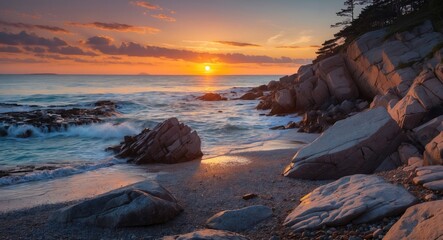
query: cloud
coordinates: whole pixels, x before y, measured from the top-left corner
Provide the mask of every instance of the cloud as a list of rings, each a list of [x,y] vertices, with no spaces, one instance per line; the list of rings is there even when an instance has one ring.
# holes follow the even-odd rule
[[[295,59],[287,57],[274,58],[267,56],[247,55],[238,53],[217,54],[198,52],[187,50],[166,48],[155,46],[147,46],[132,42],[124,42],[118,47],[112,44],[112,39],[104,37],[97,36],[89,38],[85,43],[93,49],[99,51],[104,54],[111,55],[121,55],[141,57],[149,57],[166,58],[176,60],[181,60],[195,62],[214,62],[237,63],[306,63],[311,60],[306,59]]]
[[[25,50],[29,52],[38,53],[42,53],[46,52],[46,49],[41,47],[24,47]]]
[[[159,19],[164,21],[171,22],[175,22],[176,20],[176,19],[170,16],[168,16],[164,14],[159,14],[155,15],[151,15],[151,17]]]
[[[135,26],[127,24],[117,23],[108,23],[98,22],[86,23],[68,22],[67,24],[72,26],[93,28],[110,31],[126,32],[147,33],[152,33],[150,34],[158,33],[160,30],[156,28],[144,26]]]
[[[319,48],[322,46],[316,45],[305,46],[293,45],[285,45],[281,46],[277,46],[276,48],[280,48],[295,49],[304,49],[315,48]]]
[[[11,53],[21,53],[22,51],[21,49],[16,47],[10,46],[0,46],[0,52]]]
[[[98,55],[94,53],[89,51],[85,51],[78,47],[72,46],[67,46],[63,47],[52,47],[48,49],[48,52],[52,53],[56,53],[64,55],[75,55],[92,56],[96,56]]]
[[[0,63],[5,64],[23,63],[48,63],[48,61],[46,60],[39,59],[27,58],[21,59],[23,58],[0,58]]]
[[[0,42],[1,44],[10,45],[18,45],[39,46],[54,47],[67,46],[66,42],[56,37],[52,38],[53,39],[40,37],[34,34],[29,34],[24,31],[21,32],[17,34],[12,33],[0,32]]]
[[[150,3],[145,1],[131,1],[131,5],[132,3],[133,5],[148,9],[149,10],[162,10],[162,8],[161,7]]]
[[[8,22],[0,20],[0,26],[12,27],[16,28],[33,30],[31,29],[38,29],[45,30],[57,33],[71,33],[67,30],[56,26],[43,25],[39,25],[29,24],[18,22],[19,23]]]
[[[242,42],[228,41],[214,41],[217,43],[227,45],[239,47],[261,47],[260,45],[249,43]]]

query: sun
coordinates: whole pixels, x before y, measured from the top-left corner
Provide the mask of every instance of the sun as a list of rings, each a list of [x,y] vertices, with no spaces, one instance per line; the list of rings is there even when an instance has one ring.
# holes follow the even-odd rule
[[[210,72],[211,70],[211,66],[207,65],[204,67],[206,72]]]

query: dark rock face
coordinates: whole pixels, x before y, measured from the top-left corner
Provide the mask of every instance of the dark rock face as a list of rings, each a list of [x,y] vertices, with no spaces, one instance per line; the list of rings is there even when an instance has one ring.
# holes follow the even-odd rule
[[[206,101],[224,101],[228,99],[224,97],[223,98],[220,94],[214,93],[207,93],[202,96],[196,98],[199,100]]]
[[[71,125],[85,125],[95,123],[99,123],[103,121],[102,117],[110,117],[118,114],[115,103],[111,101],[99,101],[94,104],[95,108],[87,109],[74,108],[70,109],[53,109],[37,110],[25,112],[16,112],[0,113],[0,120],[3,124],[0,128],[0,136],[7,136],[9,127],[12,126],[29,125],[48,132],[57,131],[68,128]],[[20,137],[26,138],[33,135],[32,130],[28,130],[17,136]]]
[[[323,109],[317,110],[312,110],[305,113],[302,120],[299,124],[299,132],[314,133],[320,133],[326,130],[336,122],[344,119],[354,114],[362,111],[366,109],[369,105],[368,103],[362,100],[352,101],[346,100],[339,104],[332,104],[328,107]]]
[[[158,125],[153,129],[145,129],[139,134],[135,136],[127,136],[120,145],[112,148],[117,152],[119,157],[128,158],[137,164],[156,163],[165,163],[170,164],[189,161],[199,158],[204,154],[201,151],[201,142],[200,138],[196,132],[191,130],[191,128],[181,123],[175,118],[171,118]]]
[[[102,227],[109,227],[113,228],[120,227],[131,227],[152,225],[166,222],[172,219],[180,213],[182,209],[175,198],[164,188],[155,182],[149,181],[144,181],[129,186],[106,193],[99,196],[59,210],[54,214],[52,219],[58,222],[65,223],[80,223]]]
[[[263,92],[259,91],[255,92],[250,92],[246,93],[239,98],[242,100],[254,100],[262,96],[263,96]]]

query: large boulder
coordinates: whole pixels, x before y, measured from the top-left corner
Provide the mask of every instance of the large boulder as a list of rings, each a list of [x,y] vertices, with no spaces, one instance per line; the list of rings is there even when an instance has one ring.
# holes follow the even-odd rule
[[[274,102],[271,110],[271,114],[277,114],[293,112],[295,109],[295,100],[293,95],[289,89],[282,89],[284,90],[277,91],[274,97]]]
[[[167,236],[162,238],[162,240],[247,240],[249,239],[241,235],[234,233],[225,231],[206,229],[202,230],[201,230],[185,234],[172,236]]]
[[[381,107],[359,113],[342,121],[337,122],[312,143],[298,151],[292,160],[291,164],[284,170],[284,175],[289,177],[315,180],[326,179],[336,179],[348,175],[360,173],[371,173],[380,165],[383,160],[397,149],[403,139],[403,135],[400,128],[392,119],[384,108]]]
[[[272,216],[273,213],[271,208],[265,206],[259,205],[239,209],[223,211],[216,214],[210,218],[209,218],[205,225],[209,228],[221,230],[226,230],[234,232],[238,232],[247,230],[253,227],[257,224],[266,219]]]
[[[443,221],[443,199],[438,201],[433,201],[420,204],[408,208],[401,218],[393,225],[384,238],[386,240],[409,239],[441,239],[443,235],[443,225],[441,224]]]
[[[182,211],[182,207],[178,204],[176,199],[164,188],[157,183],[152,181],[144,181],[132,185],[103,194],[99,196],[59,210],[53,215],[53,220],[63,223],[80,223],[94,226],[115,228],[118,227],[131,227],[152,225],[166,222],[172,219]]]
[[[316,189],[302,198],[300,203],[287,217],[283,224],[294,231],[301,231],[307,229],[317,229],[323,226],[332,227],[346,225],[350,223],[360,224],[375,221],[387,217],[398,215],[402,213],[410,206],[417,202],[416,198],[401,186],[391,184],[387,182],[381,177],[372,175],[355,175],[342,178],[336,181],[322,186]]]
[[[443,165],[443,130],[442,132],[432,140],[426,145],[424,155],[424,165]]]
[[[118,153],[118,156],[124,158],[130,158],[130,160],[138,164],[155,163],[165,163],[169,164],[190,161],[201,157],[203,154],[201,150],[201,141],[196,131],[192,131],[190,127],[181,123],[175,118],[171,118],[158,125],[153,130],[147,129],[143,130],[140,134],[132,137],[125,137],[125,138],[121,145],[114,148]]]

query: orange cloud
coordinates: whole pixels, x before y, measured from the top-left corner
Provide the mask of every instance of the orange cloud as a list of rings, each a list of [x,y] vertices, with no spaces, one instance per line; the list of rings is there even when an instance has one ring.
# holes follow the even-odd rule
[[[242,42],[228,41],[215,41],[215,43],[217,43],[231,46],[242,47],[261,47],[260,45],[249,43]]]
[[[161,7],[150,3],[145,1],[131,1],[131,4],[144,8],[151,10],[162,10],[162,8]]]
[[[316,45],[305,46],[291,45],[285,45],[281,46],[277,46],[276,48],[281,48],[296,49],[302,49],[315,48],[319,48],[322,46]]]
[[[154,34],[159,32],[160,30],[156,28],[144,26],[135,26],[127,24],[117,23],[108,23],[98,22],[86,23],[68,22],[67,24],[72,26],[93,28],[110,31],[126,32],[147,33]]]
[[[43,25],[39,25],[29,24],[19,22],[17,23],[2,21],[0,19],[0,26],[4,26],[9,27],[24,29],[38,29],[45,30],[57,33],[71,33],[67,30],[56,26]]]
[[[167,48],[155,46],[142,45],[134,42],[124,42],[119,46],[113,45],[111,39],[103,37],[96,36],[89,38],[86,42],[86,44],[93,49],[107,55],[122,55],[136,57],[147,57],[164,58],[176,60],[181,60],[200,63],[205,62],[241,63],[299,63],[301,64],[311,62],[307,59],[295,59],[287,57],[274,58],[274,57],[259,55],[247,55],[239,53],[220,53],[216,54],[179,49]]]
[[[169,16],[162,14],[158,14],[156,15],[152,15],[150,16],[161,20],[162,20],[170,22],[175,22],[176,20],[176,19],[170,16]]]

